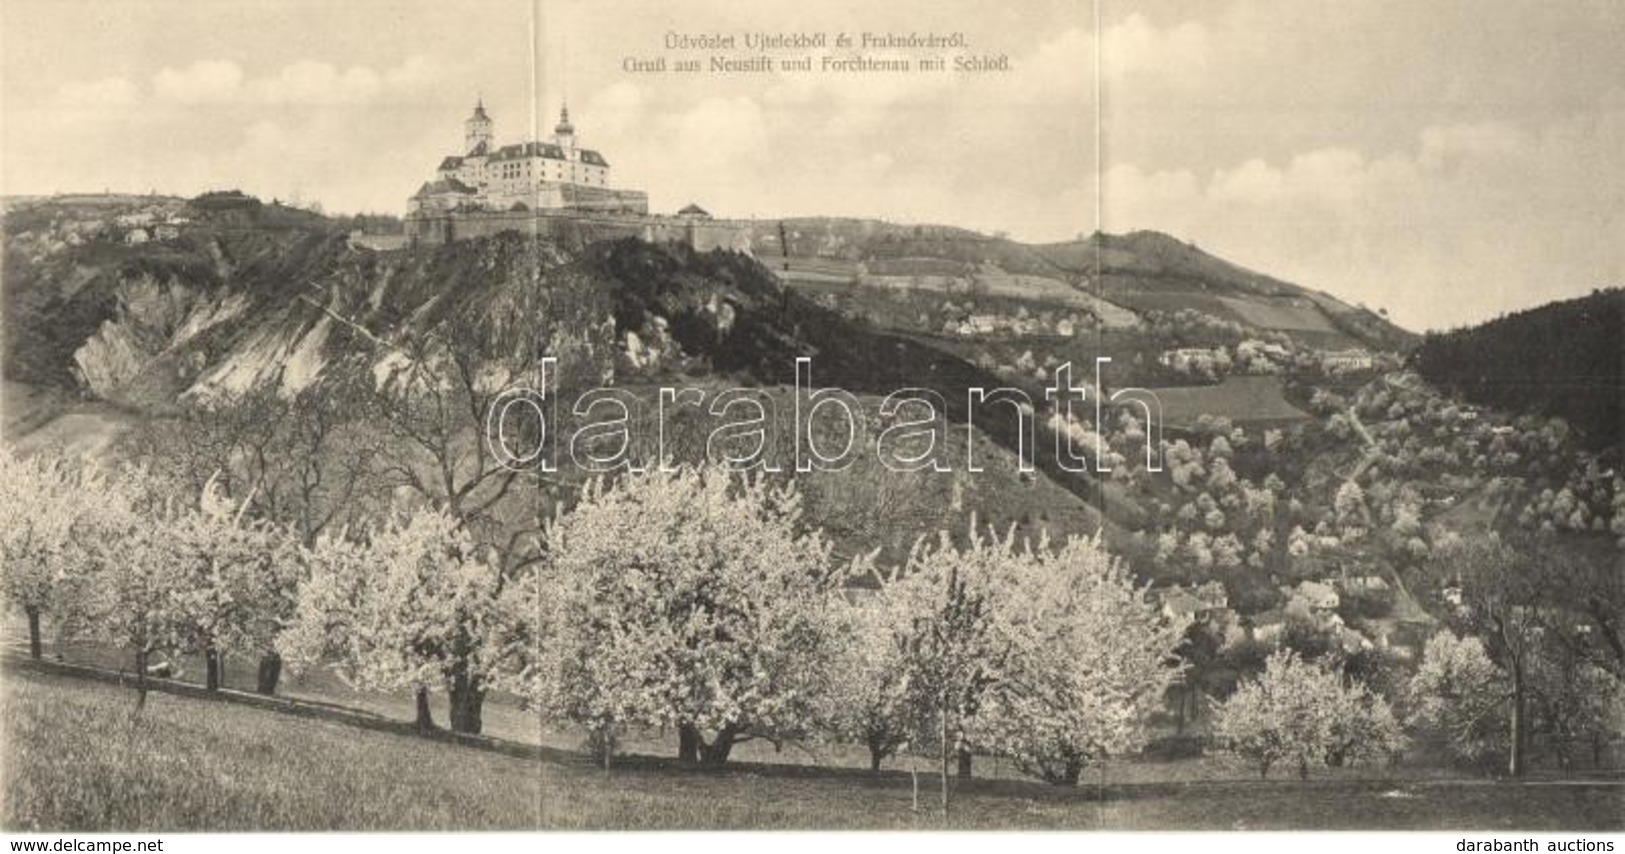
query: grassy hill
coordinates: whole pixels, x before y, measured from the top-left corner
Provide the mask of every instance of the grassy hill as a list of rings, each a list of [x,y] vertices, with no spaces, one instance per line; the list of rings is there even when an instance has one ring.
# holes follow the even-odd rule
[[[1182,780],[1178,766],[1149,766],[1154,780],[1116,770],[1092,784],[1070,790],[1005,779],[958,782],[953,811],[946,821],[934,813],[935,777],[921,768],[919,813],[913,810],[913,779],[904,769],[875,775],[856,769],[746,764],[725,771],[692,772],[649,757],[620,757],[609,771],[583,757],[549,754],[534,758],[466,747],[212,701],[154,694],[141,714],[131,716],[132,692],[114,686],[8,669],[3,733],[10,752],[0,822],[16,831],[211,831],[637,829],[1318,829],[1343,828],[1597,830],[1619,828],[1621,792],[1617,785],[1516,785],[1368,778],[1336,773],[1307,784]]]

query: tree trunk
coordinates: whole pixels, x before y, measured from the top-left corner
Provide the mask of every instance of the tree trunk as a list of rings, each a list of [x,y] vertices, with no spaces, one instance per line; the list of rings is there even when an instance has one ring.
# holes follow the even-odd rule
[[[708,766],[719,766],[725,764],[737,739],[738,730],[731,726],[724,726],[709,745],[701,741],[699,747],[701,763]]]
[[[466,668],[459,666],[455,671],[448,693],[448,699],[450,707],[450,726],[452,731],[460,733],[479,734],[482,729],[482,719],[483,703],[486,691],[477,678],[471,677],[466,673]]]
[[[1522,662],[1514,659],[1512,669],[1512,710],[1510,718],[1510,744],[1508,764],[1509,775],[1514,778],[1520,778],[1524,775],[1526,760],[1525,756],[1527,723],[1526,718],[1526,705],[1527,701]]]
[[[699,747],[701,739],[697,728],[690,724],[684,723],[678,725],[679,745],[678,757],[681,762],[688,764],[699,764]]]
[[[968,779],[972,777],[972,762],[973,758],[971,752],[965,748],[960,748],[957,753],[957,775],[961,778]]]
[[[28,620],[31,658],[38,660],[42,658],[42,648],[40,624],[40,610],[38,606],[30,605],[25,608]]]
[[[436,728],[432,716],[432,712],[429,700],[429,693],[426,686],[418,686],[415,693],[416,715],[415,725],[421,731],[430,731]]]
[[[877,774],[881,769],[881,765],[887,754],[884,738],[877,734],[871,733],[867,740],[870,756],[870,771]]]
[[[136,652],[136,666],[137,676],[136,681],[138,698],[135,712],[139,713],[144,707],[147,695],[147,667],[148,653],[144,648]]]
[[[941,703],[940,728],[940,754],[941,788],[940,797],[942,814],[945,819],[949,813],[950,801],[949,772],[949,755],[950,749],[948,736],[949,730],[946,700]]]
[[[206,671],[206,690],[211,692],[218,691],[220,687],[220,657],[218,651],[212,647],[207,647],[204,652]]]
[[[259,662],[256,684],[256,692],[263,695],[270,696],[275,694],[279,683],[282,666],[282,660],[279,654],[275,652],[270,652],[263,655]]]

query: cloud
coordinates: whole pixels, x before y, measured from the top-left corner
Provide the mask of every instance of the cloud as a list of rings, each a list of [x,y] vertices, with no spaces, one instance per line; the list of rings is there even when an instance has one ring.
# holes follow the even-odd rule
[[[1419,131],[1411,148],[1372,158],[1348,147],[1321,147],[1273,163],[1257,157],[1203,174],[1189,169],[1145,170],[1131,163],[1115,163],[1105,175],[1103,204],[1106,230],[1158,229],[1192,239],[1222,256],[1284,278],[1391,309],[1398,320],[1418,328],[1444,326],[1625,280],[1625,254],[1613,248],[1625,227],[1625,182],[1610,168],[1611,142],[1625,127],[1625,115],[1606,120],[1575,120],[1535,129],[1499,122],[1435,125]]]
[[[156,73],[153,79],[153,93],[159,100],[179,104],[212,104],[229,102],[238,95],[244,78],[243,70],[237,63],[226,60],[201,60],[181,69],[165,68]]]
[[[1113,83],[1134,77],[1159,77],[1176,84],[1187,84],[1198,81],[1208,65],[1210,49],[1210,33],[1204,24],[1194,21],[1187,21],[1171,28],[1160,29],[1138,12],[1103,30],[1101,38],[1101,69],[1107,83]]]
[[[85,82],[65,82],[58,90],[58,101],[66,105],[75,106],[106,107],[132,104],[138,99],[138,90],[134,83],[124,77],[110,77],[100,80]]]
[[[306,59],[293,62],[264,76],[249,78],[237,63],[227,60],[202,60],[182,68],[164,68],[153,76],[153,93],[160,102],[184,105],[213,104],[267,106],[318,106],[355,105],[411,95],[428,87],[434,80],[434,65],[422,55],[414,55],[391,67],[380,70],[365,66],[340,67],[324,61]]]
[[[1503,122],[1482,122],[1430,127],[1421,132],[1420,162],[1429,168],[1442,168],[1464,158],[1513,156],[1523,153],[1528,143],[1527,134]]]
[[[432,72],[428,61],[420,56],[414,56],[391,68],[380,71],[361,65],[342,69],[327,62],[304,60],[290,64],[271,76],[251,81],[246,88],[249,98],[258,103],[320,106],[360,104],[411,93],[430,81]]]

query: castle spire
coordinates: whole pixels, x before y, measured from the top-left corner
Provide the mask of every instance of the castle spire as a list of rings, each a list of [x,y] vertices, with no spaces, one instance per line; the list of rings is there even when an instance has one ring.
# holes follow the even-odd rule
[[[559,121],[555,128],[555,141],[566,150],[573,150],[575,146],[575,132],[569,118],[567,102],[562,106]]]

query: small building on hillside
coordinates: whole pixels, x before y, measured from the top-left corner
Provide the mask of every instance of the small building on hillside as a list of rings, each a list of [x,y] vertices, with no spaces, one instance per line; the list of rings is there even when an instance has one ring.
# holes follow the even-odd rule
[[[1210,582],[1192,588],[1176,585],[1154,591],[1160,612],[1169,619],[1187,618],[1197,621],[1211,620],[1227,613],[1233,614],[1228,607],[1228,598],[1222,583]]]
[[[1391,585],[1383,576],[1374,574],[1344,576],[1338,580],[1338,586],[1345,592],[1382,592],[1390,589]]]
[[[1375,359],[1371,353],[1366,350],[1357,348],[1335,351],[1328,351],[1322,355],[1322,364],[1325,370],[1332,371],[1344,371],[1351,372],[1372,370],[1375,366]]]
[[[1332,612],[1337,609],[1340,603],[1340,598],[1335,588],[1330,584],[1314,581],[1304,581],[1299,584],[1296,589],[1287,591],[1290,597],[1304,601],[1312,612],[1323,613]]]

